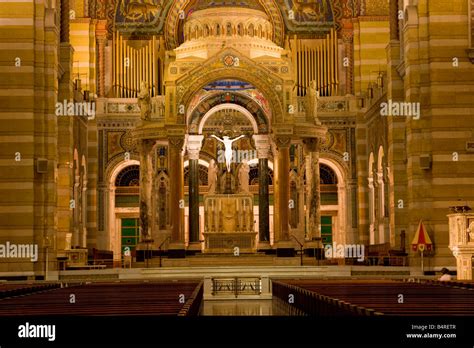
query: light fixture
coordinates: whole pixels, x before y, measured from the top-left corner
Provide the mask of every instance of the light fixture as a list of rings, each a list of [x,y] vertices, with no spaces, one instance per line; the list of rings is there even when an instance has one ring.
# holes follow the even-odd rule
[[[383,89],[384,87],[384,78],[382,72],[380,71],[377,78],[377,83],[378,87]]]
[[[372,83],[369,83],[367,90],[367,95],[369,99],[373,99],[374,97],[374,91],[372,85]]]

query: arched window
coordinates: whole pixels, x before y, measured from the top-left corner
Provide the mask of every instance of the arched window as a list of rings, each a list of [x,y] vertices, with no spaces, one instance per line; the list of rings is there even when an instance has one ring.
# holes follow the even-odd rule
[[[338,204],[338,190],[337,183],[338,185],[337,177],[336,173],[328,165],[324,164],[319,164],[320,174],[320,187],[321,205],[334,205]]]
[[[123,169],[117,176],[115,182],[115,186],[118,187],[139,186],[139,166],[137,165],[132,165]]]
[[[220,36],[221,34],[221,29],[219,24],[217,24],[216,27],[216,36]]]
[[[193,33],[192,37],[193,39],[197,39],[198,37],[198,28],[196,25],[193,29]]]
[[[210,34],[209,26],[207,24],[204,29],[204,37],[208,37]]]
[[[334,171],[328,166],[324,164],[320,164],[320,181],[321,185],[337,185],[337,177]]]
[[[250,169],[249,175],[250,185],[258,185],[259,179],[259,175],[258,166],[251,166]],[[273,172],[269,167],[267,172],[268,176],[268,183],[269,185],[273,185]]]
[[[208,169],[205,165],[199,164],[198,174],[199,178],[199,185],[208,185]],[[184,167],[184,180],[185,186],[188,186],[189,180],[189,166]]]
[[[253,24],[250,24],[248,31],[248,35],[251,37],[255,36],[254,35],[254,28]]]
[[[267,26],[265,30],[266,34],[266,39],[270,40],[271,38],[271,29],[268,27]]]
[[[240,22],[237,27],[237,34],[238,36],[242,36],[244,35],[243,32],[243,26]]]
[[[226,26],[226,34],[227,36],[231,36],[232,34],[232,27],[231,23],[227,23]]]

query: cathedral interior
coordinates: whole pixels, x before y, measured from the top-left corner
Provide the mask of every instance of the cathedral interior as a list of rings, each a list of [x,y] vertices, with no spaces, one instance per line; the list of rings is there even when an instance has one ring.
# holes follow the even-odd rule
[[[443,266],[472,280],[472,255],[474,251],[474,214],[469,213],[474,197],[474,0],[383,0],[80,0],[0,1],[0,213],[0,276],[33,279],[60,278],[59,271],[120,268],[217,266],[222,265],[330,266],[328,275],[342,265],[410,267],[438,273]],[[35,245],[39,251],[35,262],[13,252],[13,245]],[[356,258],[343,253],[351,249],[364,252]],[[331,257],[332,248],[342,251],[342,255]]]

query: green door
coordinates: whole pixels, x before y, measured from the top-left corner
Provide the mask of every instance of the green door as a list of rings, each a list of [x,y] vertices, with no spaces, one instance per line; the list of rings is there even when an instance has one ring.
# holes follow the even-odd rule
[[[139,241],[139,218],[125,218],[121,220],[121,248],[122,254],[123,256],[126,247],[131,253],[135,248]]]
[[[332,230],[332,216],[321,216],[321,235],[323,247],[324,246],[328,244],[332,245],[333,241]]]

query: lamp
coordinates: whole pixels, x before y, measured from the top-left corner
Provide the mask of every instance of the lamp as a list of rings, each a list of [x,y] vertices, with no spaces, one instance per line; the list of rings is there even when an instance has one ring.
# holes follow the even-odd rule
[[[369,99],[373,99],[374,97],[374,91],[372,85],[372,83],[369,83],[367,90],[367,95]]]
[[[383,89],[384,87],[384,79],[383,75],[381,71],[380,70],[377,78],[377,83],[378,87]]]

